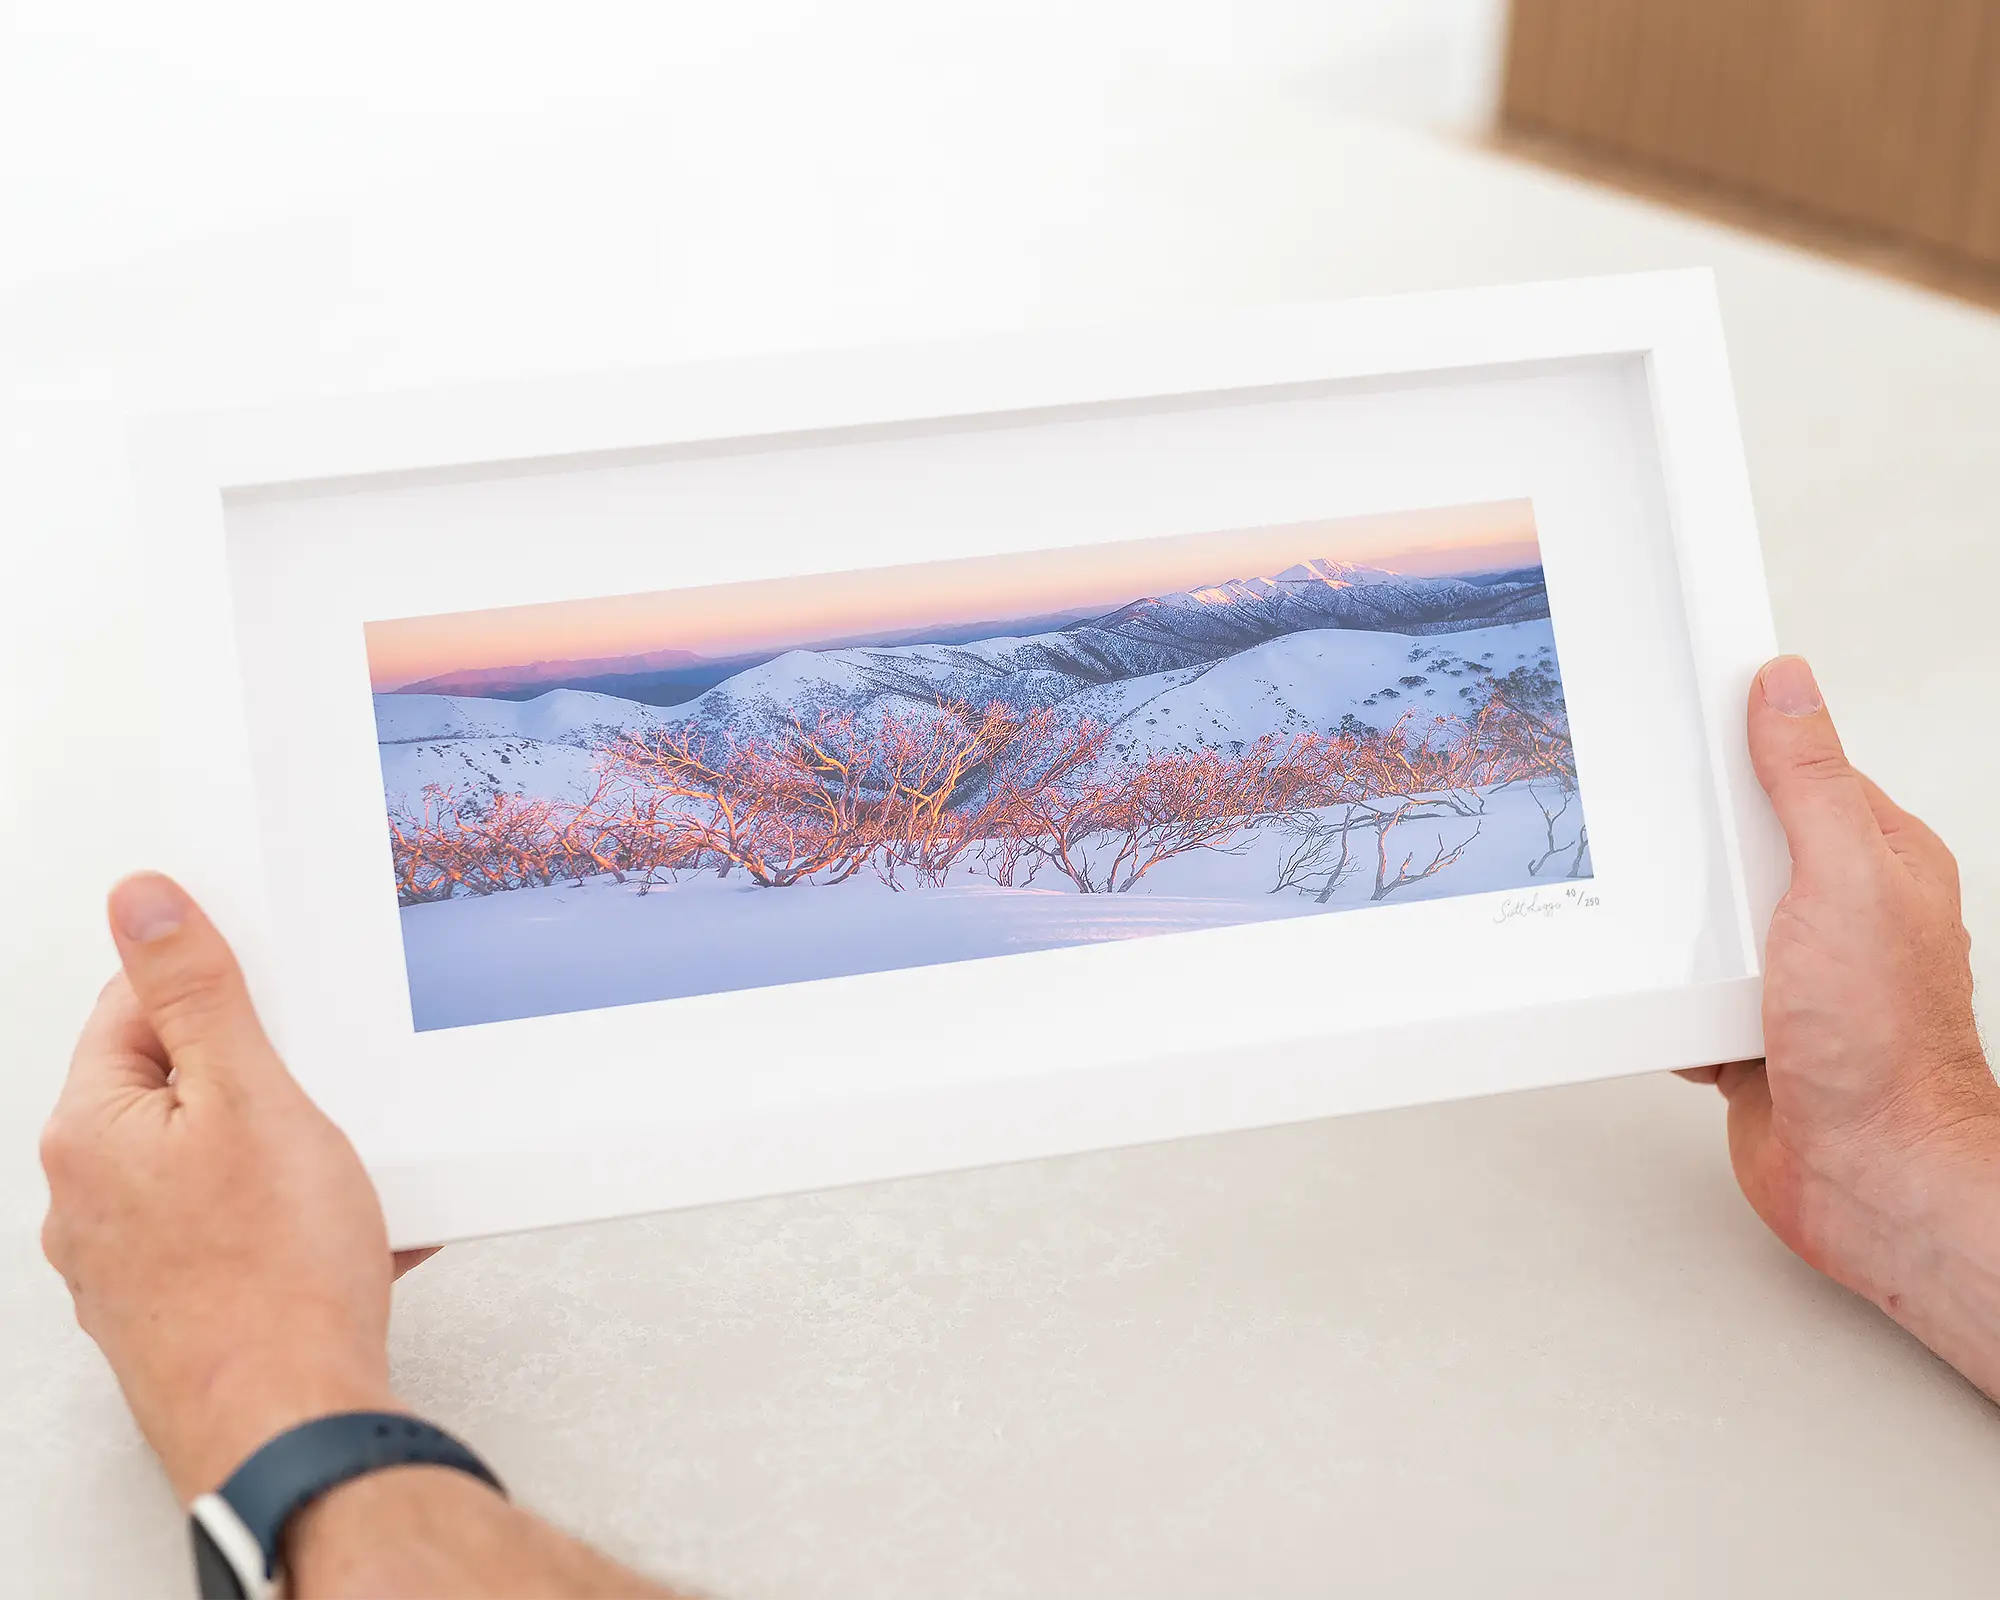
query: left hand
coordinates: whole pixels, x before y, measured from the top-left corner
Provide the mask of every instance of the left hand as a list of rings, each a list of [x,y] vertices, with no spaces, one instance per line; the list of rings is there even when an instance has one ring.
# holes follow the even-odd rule
[[[262,1031],[233,956],[217,930],[173,881],[150,873],[123,881],[110,897],[111,924],[124,969],[104,990],[76,1048],[68,1079],[41,1141],[52,1201],[43,1232],[44,1251],[70,1287],[80,1323],[107,1355],[134,1413],[184,1503],[217,1486],[241,1460],[279,1430],[334,1410],[400,1409],[389,1388],[386,1347],[391,1284],[401,1264],[392,1257],[378,1198],[352,1146],[291,1076]]]

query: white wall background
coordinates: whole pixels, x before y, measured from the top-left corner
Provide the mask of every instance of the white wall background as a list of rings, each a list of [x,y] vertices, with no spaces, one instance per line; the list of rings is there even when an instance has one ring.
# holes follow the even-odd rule
[[[1342,108],[1432,127],[1476,128],[1493,104],[1506,0],[953,0],[582,1],[557,7],[525,0],[358,0],[327,6],[272,5],[268,0],[15,0],[0,9],[0,191],[6,202],[0,282],[129,255],[159,242],[604,129],[627,119],[665,113],[685,136],[762,121],[768,133],[800,132],[814,114],[866,122],[895,100],[895,79],[958,78],[976,61],[983,94],[1053,80],[1076,88],[1150,69],[1312,94]]]

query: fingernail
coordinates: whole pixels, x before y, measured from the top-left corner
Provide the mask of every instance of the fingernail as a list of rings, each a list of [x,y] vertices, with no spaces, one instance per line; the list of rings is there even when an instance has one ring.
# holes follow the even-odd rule
[[[145,873],[125,879],[113,889],[110,899],[110,915],[119,933],[130,943],[148,943],[168,936],[178,928],[184,919],[187,902],[183,891],[171,880],[159,874]]]
[[[1809,664],[1800,656],[1789,655],[1776,658],[1763,669],[1760,680],[1763,695],[1769,705],[1783,715],[1794,717],[1810,716],[1823,709],[1824,701]]]

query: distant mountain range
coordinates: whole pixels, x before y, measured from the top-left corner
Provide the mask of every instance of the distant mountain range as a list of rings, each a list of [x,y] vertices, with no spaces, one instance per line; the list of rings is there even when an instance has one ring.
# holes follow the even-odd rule
[[[1266,640],[1310,629],[1335,628],[1414,634],[1445,632],[1548,615],[1546,594],[1539,568],[1475,582],[1453,577],[1423,578],[1323,559],[1298,564],[1273,577],[1239,580],[1138,601],[1067,634],[1087,649],[1107,651],[1118,659],[1166,657],[1146,670],[1215,660]]]
[[[1026,646],[1012,655],[1016,670],[1048,670],[1090,684],[1214,660],[1263,640],[1310,628],[1341,627],[1412,633],[1449,631],[1548,614],[1540,567],[1444,578],[1422,578],[1323,559],[1302,563],[1272,577],[1240,580],[1136,601],[1106,615],[1089,608],[1032,617],[913,629],[892,635],[818,641],[789,650],[712,658],[676,648],[616,657],[555,660],[451,672],[404,685],[394,692],[528,701],[558,688],[602,694],[657,707],[684,705],[762,666],[804,654],[880,657],[913,646]],[[877,670],[895,671],[893,664],[879,660]]]
[[[458,695],[515,700],[531,699],[558,688],[611,695],[656,707],[682,704],[737,673],[773,659],[783,652],[767,651],[713,658],[682,650],[663,650],[640,655],[576,660],[560,660],[451,672],[401,686],[393,693]],[[868,645],[879,647],[917,642],[963,643],[1005,634],[1054,630],[1094,616],[1095,606],[1022,619],[992,620],[947,626],[925,626],[892,634],[816,641],[795,648],[825,650]]]
[[[451,672],[401,686],[396,693],[429,693],[502,698],[528,698],[556,687],[580,687],[591,678],[610,676],[634,678],[679,673],[723,664],[710,662],[693,651],[664,649],[641,654],[598,658],[535,661],[531,663]],[[718,682],[728,675],[726,671],[712,681]]]

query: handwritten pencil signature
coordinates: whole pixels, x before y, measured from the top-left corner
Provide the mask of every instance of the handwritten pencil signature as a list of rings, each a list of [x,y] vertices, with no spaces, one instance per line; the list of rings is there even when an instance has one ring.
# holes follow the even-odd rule
[[[1567,912],[1598,907],[1602,901],[1596,893],[1580,887],[1567,886],[1558,892],[1538,889],[1525,896],[1510,896],[1502,901],[1494,920],[1497,925],[1528,918],[1548,919]]]

